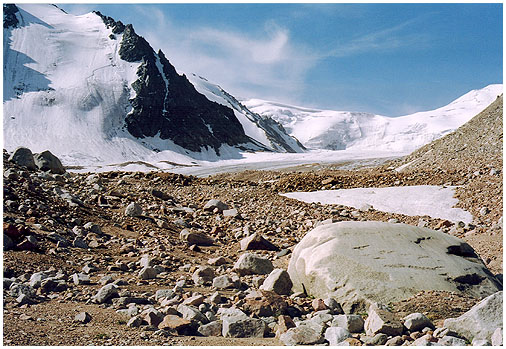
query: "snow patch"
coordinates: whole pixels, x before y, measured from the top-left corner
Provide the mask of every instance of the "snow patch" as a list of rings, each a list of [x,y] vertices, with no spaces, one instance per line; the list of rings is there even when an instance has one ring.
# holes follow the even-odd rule
[[[296,192],[281,194],[286,197],[309,203],[331,204],[349,206],[359,209],[366,205],[371,205],[375,209],[379,211],[402,214],[410,216],[422,216],[427,215],[433,218],[445,219],[454,222],[461,221],[465,223],[471,223],[473,219],[472,215],[468,212],[462,209],[453,207],[458,203],[458,199],[454,198],[455,190],[456,187],[445,187],[437,186],[423,185],[421,186],[410,186],[378,188],[361,188],[317,191],[315,192]]]

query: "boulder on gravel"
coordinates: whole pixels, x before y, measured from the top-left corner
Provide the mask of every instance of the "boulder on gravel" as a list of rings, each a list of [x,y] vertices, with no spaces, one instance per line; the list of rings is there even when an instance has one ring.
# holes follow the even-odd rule
[[[25,167],[29,170],[36,171],[37,167],[35,163],[33,154],[30,149],[23,147],[17,147],[11,155],[8,160],[10,162],[16,163],[17,165]]]
[[[264,321],[260,319],[253,318],[241,316],[224,317],[222,321],[222,333],[223,337],[244,338],[256,337],[263,338],[266,329],[266,325]]]
[[[55,174],[65,174],[65,169],[60,160],[54,155],[49,151],[47,150],[40,153],[34,154],[34,161],[36,166],[42,171],[49,171]]]
[[[219,212],[223,212],[223,211],[228,209],[229,208],[228,205],[227,205],[219,200],[215,199],[211,199],[203,206],[204,211],[214,211],[216,208]]]
[[[366,221],[349,221],[320,226],[307,233],[294,249],[289,263],[288,272],[294,285],[293,292],[305,292],[311,296],[323,298],[332,296],[338,299],[346,312],[365,310],[367,304],[378,302],[386,304],[406,299],[423,290],[436,290],[456,292],[462,291],[468,295],[476,297],[484,297],[498,291],[500,284],[491,274],[470,246],[458,238],[433,230],[402,224]]]
[[[281,295],[289,295],[291,291],[292,286],[292,282],[288,273],[283,269],[274,269],[268,276],[260,287],[260,289],[271,291]]]
[[[494,332],[498,328],[502,328],[503,324],[503,292],[499,291],[479,302],[468,311],[457,318],[446,319],[444,322],[444,327],[454,331],[465,338],[470,341],[474,339],[485,339],[490,341]]]
[[[301,325],[296,327],[288,329],[285,333],[281,334],[279,338],[286,346],[305,345],[309,345],[320,344],[325,341],[324,337],[321,332],[307,325]]]
[[[325,332],[324,338],[328,341],[330,346],[335,346],[342,342],[346,339],[352,336],[351,335],[346,329],[345,329],[341,327],[328,327]]]
[[[131,202],[125,209],[125,210],[124,214],[127,216],[134,217],[138,217],[142,216],[143,212],[142,207],[136,203],[135,202]]]
[[[110,300],[111,298],[120,296],[119,295],[118,293],[119,291],[115,284],[107,284],[98,290],[98,291],[93,298],[94,302],[99,303],[104,303]]]
[[[427,327],[430,328],[434,328],[434,326],[428,317],[421,313],[413,313],[403,318],[404,324],[404,325],[410,332],[419,331]]]
[[[403,324],[396,318],[394,314],[390,312],[379,304],[371,304],[368,311],[368,316],[364,324],[365,331],[367,335],[372,336],[381,333],[392,336],[401,335],[403,331]]]
[[[241,255],[235,264],[233,269],[241,275],[258,274],[268,274],[274,269],[273,265],[271,261],[267,259],[251,253],[246,253]]]
[[[212,238],[205,234],[196,232],[191,232],[191,231],[187,229],[183,229],[180,233],[180,239],[183,241],[187,242],[188,245],[206,246],[210,246],[214,244],[214,240]]]
[[[351,333],[359,333],[363,331],[364,327],[364,322],[363,318],[359,315],[349,314],[351,315],[335,315],[332,321],[331,326],[337,327],[341,327],[345,329]]]
[[[260,235],[255,233],[241,240],[240,243],[241,250],[245,251],[246,250],[263,250],[278,251],[279,249],[277,246],[270,242]]]

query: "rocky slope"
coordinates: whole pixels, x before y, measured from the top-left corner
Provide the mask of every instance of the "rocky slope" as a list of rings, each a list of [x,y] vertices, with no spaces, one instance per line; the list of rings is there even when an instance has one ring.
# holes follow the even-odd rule
[[[498,234],[490,224],[462,226],[430,217],[413,217],[370,210],[363,211],[337,205],[308,204],[280,196],[279,192],[296,189],[417,184],[422,182],[455,183],[463,178],[437,170],[406,174],[387,169],[352,171],[322,171],[318,173],[249,172],[200,178],[164,173],[137,173],[115,172],[96,174],[50,173],[39,170],[40,163],[23,162],[12,154],[4,153],[4,292],[4,344],[83,345],[232,345],[268,345],[332,342],[337,338],[315,334],[314,326],[325,332],[331,321],[341,321],[339,308],[332,300],[315,300],[300,294],[288,295],[286,282],[272,291],[264,285],[267,274],[272,267],[286,270],[293,248],[315,226],[329,222],[370,220],[385,221],[394,220],[413,225],[422,224],[465,239],[471,235]],[[459,316],[479,301],[463,292],[429,291],[391,305],[397,319],[418,311],[427,315],[434,329],[407,328],[399,335],[365,332],[363,325],[353,329],[347,342],[376,344],[390,342],[400,344],[443,341],[445,333],[458,342],[458,334],[442,331],[443,320]],[[237,263],[246,252],[252,252],[264,259],[261,265],[273,266],[249,275]],[[493,273],[502,273],[502,257],[489,249],[478,253]],[[376,311],[370,308],[367,313],[347,314],[346,320],[362,323]],[[309,326],[314,329],[304,334],[296,334]],[[290,331],[294,321],[304,325]],[[446,303],[433,306],[443,298]],[[209,201],[218,198],[222,203]]]

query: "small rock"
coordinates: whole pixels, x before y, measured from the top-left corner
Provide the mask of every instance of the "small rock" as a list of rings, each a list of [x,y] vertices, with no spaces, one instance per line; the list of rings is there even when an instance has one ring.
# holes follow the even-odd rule
[[[364,322],[363,318],[359,315],[355,315],[335,315],[331,324],[331,326],[340,327],[344,328],[351,333],[361,333],[364,328]]]
[[[294,328],[291,328],[286,332],[280,335],[280,341],[284,343],[284,345],[290,346],[299,345],[309,345],[320,344],[324,342],[324,338],[321,333],[307,325],[301,325]]]
[[[466,346],[466,341],[462,339],[456,337],[450,336],[444,336],[443,338],[439,339],[438,344],[438,345],[451,346]]]
[[[204,285],[213,282],[213,279],[215,275],[214,270],[214,269],[208,266],[201,266],[193,273],[192,278],[192,279],[196,285]]]
[[[177,307],[177,312],[181,313],[183,318],[189,320],[194,320],[204,324],[208,323],[209,321],[199,310],[192,306],[181,304]]]
[[[85,241],[81,238],[80,237],[76,237],[73,242],[72,244],[73,246],[78,248],[87,249],[89,248]]]
[[[230,207],[224,203],[216,199],[211,199],[206,203],[204,207],[203,206],[204,211],[214,211],[216,208],[219,212],[223,212],[223,211],[228,209]]]
[[[151,267],[145,267],[139,271],[138,275],[140,279],[145,280],[152,279],[156,278],[156,277],[158,273],[156,269]]]
[[[350,333],[345,329],[341,327],[328,327],[325,332],[324,338],[328,341],[330,346],[334,346],[348,338],[351,337]]]
[[[211,258],[208,260],[208,264],[214,266],[218,266],[231,263],[231,261],[227,258],[221,256],[219,257]]]
[[[204,325],[202,325],[198,328],[198,332],[202,335],[207,337],[210,336],[215,336],[213,337],[221,336],[222,334],[223,323],[222,320],[216,320]]]
[[[156,310],[152,308],[145,314],[144,315],[143,320],[146,321],[149,326],[158,327],[158,325],[162,322],[163,318],[163,314],[157,310]]]
[[[142,207],[136,203],[135,202],[131,202],[125,209],[125,210],[124,214],[127,216],[134,217],[138,217],[142,216],[143,212]]]
[[[281,295],[289,295],[291,291],[292,285],[293,285],[289,275],[286,270],[282,269],[274,269],[265,280],[260,288],[261,289],[274,292]]]
[[[220,275],[222,276],[215,277],[212,281],[213,288],[214,287],[220,289],[235,288],[239,288],[241,283],[239,279],[235,279],[227,275]]]
[[[222,210],[224,211],[222,213],[224,217],[230,217],[238,219],[242,219],[242,217],[240,213],[239,213],[237,209],[230,209],[226,210]]]
[[[378,333],[371,338],[366,341],[365,342],[366,345],[375,346],[383,345],[387,342],[388,338],[388,337],[386,334],[382,333]]]
[[[91,315],[86,312],[81,312],[75,316],[74,321],[79,322],[84,324],[90,322],[92,318]]]
[[[375,335],[378,333],[382,333],[393,336],[401,335],[403,331],[403,324],[398,320],[394,316],[391,312],[382,308],[376,304],[371,304],[370,308],[369,306],[368,316],[365,322],[364,327],[367,335]]]
[[[422,330],[424,327],[434,328],[434,326],[430,320],[424,314],[420,313],[412,313],[404,318],[404,326],[411,332]]]
[[[327,309],[327,307],[325,304],[324,300],[320,298],[316,298],[318,299],[314,299],[311,303],[312,306],[315,311],[319,311]]]
[[[66,247],[70,246],[70,245],[69,241],[60,235],[55,232],[53,232],[49,234],[48,233],[47,238],[50,240],[56,243],[60,243],[60,247]]]
[[[128,321],[126,325],[133,328],[140,327],[142,323],[143,320],[142,319],[140,316],[134,316]]]
[[[255,254],[250,253],[246,253],[241,255],[237,261],[234,266],[234,270],[241,275],[258,274],[269,274],[274,268],[271,261],[267,259],[261,257]]]
[[[172,290],[168,289],[160,289],[162,290],[157,290],[155,294],[155,300],[158,301],[162,299],[162,298],[171,299],[175,294],[176,293]]]
[[[326,307],[330,310],[332,315],[343,314],[344,314],[344,312],[340,304],[333,298],[330,297],[323,300]]]
[[[266,250],[277,251],[280,249],[260,235],[255,233],[245,238],[240,241],[240,246],[241,250],[245,251],[246,250]]]
[[[192,331],[193,326],[192,321],[188,320],[176,315],[171,315],[169,314],[164,317],[162,322],[158,326],[159,329],[167,330],[172,331],[176,331],[180,335],[189,335]]]
[[[223,337],[244,338],[256,337],[263,338],[266,328],[265,322],[260,319],[256,319],[247,317],[240,316],[238,317],[227,317],[223,318],[223,322],[222,333]]]
[[[35,164],[41,171],[49,171],[55,174],[65,174],[65,169],[60,160],[54,155],[50,151],[46,150],[33,156]]]
[[[12,162],[13,162],[19,165],[20,166],[26,167],[28,170],[35,171],[37,168],[35,163],[33,154],[30,149],[23,147],[17,147],[7,161]]]
[[[200,233],[192,232],[187,229],[183,229],[180,233],[180,239],[188,243],[188,245],[206,246],[210,246],[214,244],[214,240],[210,237],[202,233]]]
[[[502,328],[497,328],[494,332],[491,337],[491,342],[492,346],[503,346],[503,332]]]
[[[278,318],[278,322],[276,328],[276,338],[279,338],[279,336],[287,331],[291,328],[297,327],[296,326],[291,317],[286,315],[279,315]]]
[[[99,289],[99,290],[95,295],[93,298],[93,301],[100,304],[106,302],[112,298],[117,297],[119,297],[118,290],[118,288],[113,284],[108,284]]]
[[[399,346],[403,344],[404,342],[403,338],[400,336],[396,336],[389,339],[385,342],[386,347],[387,346]]]
[[[491,211],[486,207],[482,207],[479,212],[481,216],[483,216],[489,213]]]

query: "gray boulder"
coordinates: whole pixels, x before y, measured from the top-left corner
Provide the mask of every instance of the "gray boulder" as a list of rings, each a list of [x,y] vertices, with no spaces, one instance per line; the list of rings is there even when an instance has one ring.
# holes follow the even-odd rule
[[[269,274],[274,269],[273,265],[271,261],[267,259],[251,253],[242,254],[234,265],[234,270],[241,275],[258,274]]]
[[[288,273],[283,269],[274,269],[265,280],[259,288],[268,291],[273,291],[280,295],[289,295],[291,291],[292,286],[292,282]]]
[[[371,336],[376,334],[381,333],[392,336],[401,335],[403,331],[403,324],[399,320],[395,318],[395,315],[384,308],[378,304],[371,304],[368,311],[368,316],[364,324],[365,331],[367,335]]]
[[[341,327],[352,333],[359,333],[363,331],[364,327],[364,322],[363,318],[359,315],[349,314],[351,315],[335,315],[332,321],[331,326],[336,327]]]
[[[183,229],[180,233],[180,239],[188,243],[188,245],[209,246],[214,244],[214,239],[205,234],[196,232],[191,232],[191,231],[187,229]]]
[[[177,307],[177,311],[182,315],[183,319],[192,320],[199,322],[203,324],[207,324],[209,321],[205,315],[196,308],[192,306],[181,304]]]
[[[235,288],[239,288],[241,284],[240,280],[237,278],[233,278],[227,275],[220,275],[222,276],[215,277],[212,282],[213,287],[220,289]]]
[[[211,199],[204,205],[203,209],[206,211],[214,211],[216,208],[219,212],[223,212],[224,210],[228,210],[229,206],[219,200],[215,199]]]
[[[201,266],[193,273],[192,278],[192,279],[196,285],[202,285],[213,282],[214,276],[215,276],[214,269],[208,266]]]
[[[217,320],[211,322],[207,324],[201,325],[198,329],[198,331],[201,335],[206,336],[218,336],[222,335],[223,322],[221,320]]]
[[[503,292],[500,291],[484,299],[471,308],[468,312],[464,313],[460,317],[448,319],[444,321],[444,327],[454,331],[471,342],[474,338],[490,340],[494,332],[498,328],[502,328],[503,324]]]
[[[423,290],[436,290],[458,292],[464,288],[466,294],[476,297],[484,297],[498,291],[500,285],[469,245],[462,240],[441,232],[409,225],[367,221],[349,221],[320,226],[307,233],[294,249],[289,263],[288,272],[294,285],[293,292],[305,292],[309,295],[318,298],[334,297],[338,299],[346,312],[365,310],[366,305],[375,302],[386,304],[406,299]]]
[[[452,336],[444,336],[444,337],[440,339],[437,343],[439,344],[437,345],[450,346],[466,346],[466,341],[460,338],[459,338]]]
[[[301,325],[294,328],[288,329],[285,333],[281,334],[279,338],[281,342],[288,346],[303,345],[309,345],[320,344],[324,342],[325,340],[324,336],[317,330],[309,326],[305,325]]]
[[[222,329],[222,333],[223,337],[243,338],[256,337],[264,337],[266,326],[265,322],[260,319],[256,319],[242,316],[223,317],[222,323],[223,325]]]
[[[346,339],[351,337],[351,334],[345,329],[341,327],[328,327],[325,332],[324,338],[328,341],[330,346],[335,346]]]
[[[12,162],[17,164],[17,165],[25,167],[29,170],[33,170],[33,171],[37,169],[37,167],[35,163],[33,154],[30,149],[23,147],[17,147],[7,161]]]
[[[241,240],[240,243],[241,250],[245,251],[246,250],[263,250],[278,251],[279,249],[277,246],[267,240],[259,234],[255,233]]]
[[[49,171],[55,174],[63,174],[66,172],[64,167],[59,159],[49,151],[47,150],[40,153],[34,155],[34,160],[35,164],[40,170],[45,171]]]
[[[125,209],[125,215],[128,216],[133,217],[137,217],[142,216],[143,212],[142,207],[136,203],[135,202],[131,202]]]
[[[408,330],[412,332],[421,330],[425,328],[425,327],[434,328],[434,326],[428,317],[421,313],[412,313],[404,318],[404,325]]]
[[[503,329],[501,328],[497,328],[494,332],[491,337],[491,344],[494,346],[503,346]]]
[[[115,297],[119,297],[118,291],[119,292],[118,288],[113,284],[108,284],[99,289],[99,290],[92,299],[96,303],[100,303],[98,304],[104,303]]]

